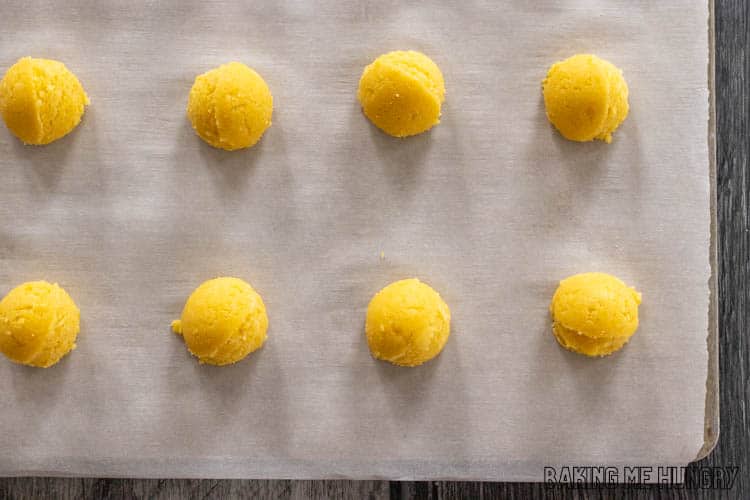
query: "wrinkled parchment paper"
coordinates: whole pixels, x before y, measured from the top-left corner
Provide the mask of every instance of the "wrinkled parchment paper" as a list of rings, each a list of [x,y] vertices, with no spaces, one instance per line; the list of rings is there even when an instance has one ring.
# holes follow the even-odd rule
[[[32,278],[60,282],[83,311],[77,350],[51,370],[29,369],[0,358],[0,471],[4,474],[316,478],[453,478],[541,480],[543,465],[609,464],[686,464],[703,445],[709,292],[708,39],[706,2],[662,1],[351,2],[115,1],[5,2],[0,11],[0,67],[5,68],[24,55],[62,59],[79,77],[92,100],[81,126],[67,138],[44,148],[24,147],[4,129],[0,130],[0,293]],[[266,347],[237,365],[221,368],[199,365],[169,328],[190,292],[203,280],[221,275],[244,277],[263,295],[271,321]],[[642,326],[624,350],[607,359],[593,360],[561,350],[551,335],[548,303],[559,279],[589,269],[614,273],[643,292]],[[579,52],[594,52],[621,67],[630,87],[630,114],[609,145],[567,143],[546,122],[539,85],[550,63]],[[448,91],[441,124],[430,133],[406,140],[391,139],[372,127],[359,111],[355,91],[362,68],[382,52],[405,48],[424,51],[442,67]],[[453,310],[453,333],[441,357],[418,369],[396,368],[370,358],[363,333],[364,315],[370,296],[392,280],[417,275],[439,291]],[[246,62],[266,79],[275,97],[273,124],[256,148],[234,154],[214,150],[194,136],[184,112],[194,76],[231,59]]]

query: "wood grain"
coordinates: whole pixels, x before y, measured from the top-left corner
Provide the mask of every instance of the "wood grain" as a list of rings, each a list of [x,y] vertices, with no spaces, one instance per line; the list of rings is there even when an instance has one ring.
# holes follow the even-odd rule
[[[750,151],[750,7],[746,0],[717,0],[715,5],[716,53],[717,198],[719,273],[720,413],[721,427],[718,445],[708,457],[693,466],[737,466],[741,467],[735,487],[729,491],[662,489],[551,490],[540,484],[455,482],[316,481],[160,480],[67,478],[0,478],[0,499],[33,499],[46,498],[69,499],[87,498],[102,499],[137,498],[161,499],[252,498],[296,499],[300,498],[441,499],[483,498],[488,499],[593,499],[610,498],[615,499],[750,498],[750,417],[747,410],[750,399],[750,355],[748,329],[750,290],[746,285],[750,279],[750,224],[748,210],[750,183],[748,156]]]

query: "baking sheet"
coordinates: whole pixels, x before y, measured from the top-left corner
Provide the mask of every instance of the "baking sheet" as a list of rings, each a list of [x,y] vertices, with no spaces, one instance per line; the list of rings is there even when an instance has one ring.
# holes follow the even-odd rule
[[[45,148],[25,148],[6,131],[0,131],[0,294],[31,278],[60,282],[83,311],[77,350],[51,370],[34,370],[0,360],[0,472],[5,475],[54,474],[157,477],[402,478],[542,480],[543,466],[685,464],[704,446],[711,231],[708,134],[708,4],[680,1],[338,2],[189,2],[5,2],[0,15],[0,68],[25,55],[61,59],[78,75],[92,100],[81,126],[67,138]],[[248,279],[264,298],[270,317],[269,339],[263,349],[237,365],[221,368],[198,365],[168,328],[195,285],[221,274]],[[643,292],[640,329],[623,351],[607,359],[593,360],[560,350],[550,332],[547,304],[560,278],[590,269],[614,273]],[[559,137],[545,120],[539,84],[550,63],[578,52],[594,52],[621,67],[630,86],[631,113],[610,144],[571,144]],[[384,136],[363,118],[354,96],[361,69],[381,52],[406,48],[424,51],[442,67],[448,91],[441,124],[429,133],[404,141]],[[453,310],[452,335],[442,355],[421,368],[406,370],[372,360],[363,337],[364,312],[371,295],[390,281],[416,275],[438,290]],[[194,136],[183,111],[194,76],[231,59],[245,62],[265,77],[275,97],[274,123],[256,148],[232,154],[211,149]]]

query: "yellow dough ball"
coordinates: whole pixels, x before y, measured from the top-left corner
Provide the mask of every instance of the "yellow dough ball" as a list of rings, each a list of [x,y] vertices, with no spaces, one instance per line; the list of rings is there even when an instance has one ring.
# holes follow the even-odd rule
[[[626,285],[616,277],[603,273],[584,273],[572,276],[561,281],[553,297],[550,308],[553,320],[553,334],[561,345],[573,351],[592,356],[602,356],[620,350],[638,328],[638,307],[641,302],[641,294]]]
[[[11,66],[0,83],[0,112],[9,130],[26,144],[41,145],[50,143],[68,134],[79,124],[89,99],[78,79],[63,63],[53,60],[24,57]]]
[[[198,358],[200,362],[215,365],[224,365],[234,363],[243,359],[250,353],[260,348],[266,340],[268,323],[265,306],[259,294],[247,283],[240,279],[228,277],[221,277],[204,282],[189,297],[185,305],[180,319],[173,321],[172,328],[175,333],[182,335],[190,352]]]
[[[591,54],[579,54],[552,65],[543,83],[543,95],[548,119],[563,136],[569,140],[585,142],[596,139],[611,143],[612,134],[625,119],[629,111],[628,98],[628,88],[620,70],[609,62]]]
[[[80,312],[71,297],[59,285],[41,281],[23,283],[10,291],[0,302],[0,351],[12,361],[26,365],[45,368],[54,365],[65,355],[76,347],[75,341],[79,330]]]
[[[214,147],[230,151],[250,147],[256,144],[271,123],[273,107],[273,98],[267,84],[259,74],[244,64],[237,62],[231,62],[197,76],[190,92],[187,113],[195,131],[204,141]]]
[[[423,54],[415,51],[395,51],[380,56],[372,63],[365,68],[359,83],[358,98],[364,113],[373,124],[391,136],[400,137],[412,136],[426,131],[440,122],[441,108],[445,95],[444,77],[437,65],[429,58]]]
[[[390,284],[377,293],[370,302],[367,310],[365,330],[369,347],[374,357],[401,366],[417,366],[437,356],[443,348],[450,334],[450,310],[438,293],[430,287],[416,279],[404,279]]]

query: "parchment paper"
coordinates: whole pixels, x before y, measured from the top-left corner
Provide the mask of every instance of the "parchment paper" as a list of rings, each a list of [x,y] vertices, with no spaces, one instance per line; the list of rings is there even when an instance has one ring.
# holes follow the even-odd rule
[[[4,475],[55,474],[158,477],[429,478],[541,480],[543,465],[611,465],[686,464],[703,445],[709,296],[708,13],[707,2],[661,1],[279,2],[188,1],[52,2],[6,1],[0,10],[0,67],[5,68],[24,55],[62,59],[79,77],[92,100],[81,126],[67,138],[44,148],[24,147],[5,130],[0,130],[0,294],[25,280],[46,279],[63,285],[81,307],[82,326],[76,351],[50,370],[29,369],[0,358],[0,470]],[[191,290],[203,281],[222,274],[246,278],[263,295],[270,317],[269,339],[263,349],[230,368],[200,366],[169,328]],[[641,328],[623,351],[595,361],[562,350],[551,335],[548,304],[559,278],[592,269],[613,273],[642,291]],[[539,84],[551,63],[579,52],[594,52],[621,67],[630,87],[630,114],[609,145],[568,143],[546,122]],[[354,96],[362,68],[378,55],[393,49],[417,49],[433,57],[445,74],[447,93],[441,124],[429,133],[403,141],[384,136],[363,117]],[[442,355],[419,369],[401,369],[371,359],[363,334],[365,309],[372,294],[392,280],[417,276],[438,290],[453,310],[452,335]],[[185,116],[186,98],[194,76],[231,59],[246,62],[266,78],[274,96],[273,124],[256,148],[234,154],[214,150],[195,137]]]

